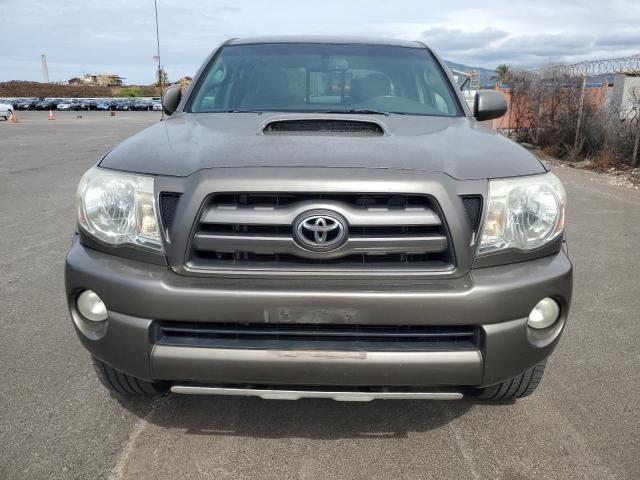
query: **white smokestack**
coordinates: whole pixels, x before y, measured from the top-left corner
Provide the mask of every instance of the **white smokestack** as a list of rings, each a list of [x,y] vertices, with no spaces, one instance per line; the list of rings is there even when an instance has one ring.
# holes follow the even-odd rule
[[[49,77],[47,64],[46,55],[42,54],[41,56],[41,60],[43,77],[43,82],[45,83],[49,83]]]

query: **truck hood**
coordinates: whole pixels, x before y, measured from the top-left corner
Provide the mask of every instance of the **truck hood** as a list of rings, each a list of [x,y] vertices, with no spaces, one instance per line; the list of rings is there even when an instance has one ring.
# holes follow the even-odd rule
[[[142,131],[126,140],[112,150],[99,164],[106,168],[156,175],[187,176],[201,169],[250,167],[305,167],[389,169],[441,172],[460,180],[506,177],[544,173],[546,169],[539,160],[523,148],[499,134],[482,126],[472,119],[463,117],[453,118],[394,115],[362,115],[238,113],[194,114],[178,113],[168,119]],[[308,118],[368,121],[378,123],[385,131],[384,136],[314,135],[262,135],[261,128],[273,120],[304,119]]]

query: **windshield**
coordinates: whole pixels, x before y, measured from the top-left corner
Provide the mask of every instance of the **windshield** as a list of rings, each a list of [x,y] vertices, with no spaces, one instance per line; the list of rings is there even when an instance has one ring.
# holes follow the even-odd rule
[[[431,53],[427,49],[371,45],[312,44],[253,44],[226,46],[202,74],[187,106],[187,111],[196,113],[217,112],[275,111],[279,112],[388,113],[453,117],[462,114],[451,85]]]

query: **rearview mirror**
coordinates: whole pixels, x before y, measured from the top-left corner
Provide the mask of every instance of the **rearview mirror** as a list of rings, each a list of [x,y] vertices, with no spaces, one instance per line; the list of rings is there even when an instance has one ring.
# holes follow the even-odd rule
[[[324,58],[313,61],[307,65],[308,71],[315,72],[320,72],[345,71],[349,69],[349,65],[346,59],[338,58]]]
[[[168,115],[173,114],[176,110],[181,100],[182,94],[181,85],[177,84],[169,87],[164,93],[162,100],[162,105],[164,112]]]
[[[478,121],[482,121],[496,119],[501,117],[507,112],[507,105],[505,96],[501,91],[487,90],[480,90],[476,93],[474,105],[474,116]]]

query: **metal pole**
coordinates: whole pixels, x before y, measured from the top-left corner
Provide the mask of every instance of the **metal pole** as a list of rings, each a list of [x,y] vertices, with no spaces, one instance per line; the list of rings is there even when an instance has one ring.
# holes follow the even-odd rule
[[[580,98],[578,115],[574,143],[573,147],[572,158],[575,159],[578,147],[580,137],[580,133],[582,121],[584,106],[585,95],[586,85],[586,76],[582,77]]]
[[[535,123],[536,121],[535,131],[534,144],[538,146],[540,129],[541,128],[540,124],[542,116],[543,110],[543,103],[542,105],[543,97],[542,90],[543,86],[541,81],[538,86],[539,90],[537,98],[538,104]]]
[[[163,94],[163,79],[161,63],[160,50],[159,30],[158,15],[157,0],[154,0],[155,15],[156,29],[157,51],[158,63],[158,79],[160,90],[160,96],[162,100]],[[164,120],[164,109],[162,109],[161,114],[161,119]]]
[[[507,130],[508,132],[508,136],[511,136],[511,129],[512,117],[513,105],[514,101],[513,86],[512,86],[510,91],[509,98],[509,102],[508,109],[509,107],[508,126]]]
[[[640,141],[640,121],[638,121],[637,130],[632,157],[632,166],[637,166],[638,162],[638,153]]]

